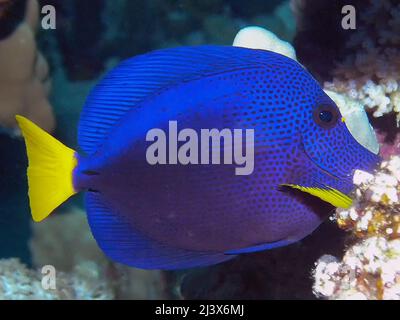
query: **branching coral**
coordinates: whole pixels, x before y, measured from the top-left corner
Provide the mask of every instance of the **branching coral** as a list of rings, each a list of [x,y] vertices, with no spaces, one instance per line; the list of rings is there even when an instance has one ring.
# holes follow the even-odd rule
[[[373,110],[374,117],[379,117],[394,111],[397,115],[397,124],[400,125],[400,27],[400,4],[389,0],[370,0],[357,7],[357,29],[346,42],[346,49],[349,53],[344,60],[333,70],[333,80],[325,83],[325,88],[334,91],[347,94],[351,98],[359,100],[365,107]]]
[[[348,248],[342,262],[331,256],[324,255],[317,263],[314,272],[314,291],[317,296],[333,299],[400,299],[400,205],[399,201],[400,193],[400,156],[392,156],[390,160],[382,162],[380,169],[374,176],[358,170],[354,177],[354,183],[358,186],[355,192],[355,200],[353,206],[348,209],[338,209],[336,215],[337,224],[343,229],[351,231],[356,240],[355,244]]]
[[[399,202],[400,190],[400,156],[394,156],[388,161],[383,162],[379,171],[374,175],[369,174],[361,171],[357,171],[354,176],[354,183],[359,186],[356,191],[356,199],[354,204],[349,210],[343,210],[339,209],[337,212],[337,221],[340,227],[354,232],[357,237],[362,238],[374,235],[379,236],[384,235],[390,238],[400,238],[400,206]]]
[[[352,99],[356,99],[377,117],[393,112],[397,114],[397,124],[400,125],[400,36],[400,4],[394,0],[290,0],[297,20],[297,32],[294,43],[300,62],[305,65],[310,72],[319,79],[321,83],[325,82],[325,89],[345,94]],[[342,8],[347,5],[352,5],[355,9],[356,30],[344,29],[341,24],[345,16],[342,12]]]
[[[325,80],[324,89],[338,105],[343,115],[343,105],[349,106],[354,103],[371,111],[375,118],[391,113],[396,115],[398,126],[400,121],[400,39],[398,35],[400,28],[400,5],[397,1],[383,0],[320,1],[312,0],[292,0],[298,20],[298,34],[296,38],[296,47],[301,62],[307,66],[321,80]],[[354,196],[355,200],[353,206],[347,210],[337,210],[336,221],[341,228],[351,232],[354,242],[347,249],[342,260],[329,255],[322,256],[317,263],[313,273],[314,281],[314,292],[316,296],[331,299],[400,299],[400,209],[399,205],[400,183],[400,158],[398,157],[400,144],[399,135],[391,129],[393,125],[387,124],[377,133],[381,146],[380,154],[385,159],[375,176],[359,171],[354,177],[354,181],[357,186]],[[347,4],[355,5],[357,17],[357,29],[353,31],[340,28],[341,8]],[[360,132],[357,120],[350,124],[346,122],[350,130],[359,142],[366,146],[371,145]],[[321,6],[329,17],[317,20],[312,17],[320,16]],[[336,96],[333,92],[341,94]]]

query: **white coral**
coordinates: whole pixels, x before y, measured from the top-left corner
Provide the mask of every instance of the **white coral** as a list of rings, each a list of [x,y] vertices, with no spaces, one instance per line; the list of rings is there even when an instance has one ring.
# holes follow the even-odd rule
[[[316,296],[332,299],[367,299],[374,300],[378,299],[395,300],[400,300],[400,240],[388,240],[382,237],[371,237],[349,248],[341,262],[331,256],[322,256],[317,263],[313,273],[315,281],[313,289]]]
[[[369,0],[358,13],[357,31],[349,39],[346,44],[347,49],[353,52],[343,61],[339,64],[334,72],[333,80],[324,84],[325,88],[334,91],[345,94],[354,99],[358,100],[369,109],[373,110],[373,117],[380,117],[394,111],[397,115],[398,126],[400,124],[400,38],[399,34],[400,28],[400,5],[395,5],[391,2],[386,0]],[[386,17],[381,20],[386,22],[377,25],[377,17]],[[372,27],[377,32],[369,32]]]
[[[335,292],[336,286],[336,282],[333,275],[339,271],[340,264],[338,260],[334,257],[330,255],[324,255],[317,262],[313,273],[315,281],[314,283],[313,290],[314,294],[320,297],[327,297],[332,296]]]
[[[390,161],[386,161],[382,162],[381,167],[383,171],[379,172],[374,176],[368,173],[362,171],[356,170],[353,180],[354,184],[359,186],[364,189],[368,189],[370,192],[370,197],[371,201],[378,203],[385,200],[389,204],[394,204],[399,202],[399,192],[398,190],[400,182],[400,157],[392,157]]]
[[[400,300],[400,205],[398,201],[400,190],[400,156],[393,156],[390,160],[382,162],[378,171],[375,175],[361,171],[355,173],[353,181],[356,186],[354,205],[348,209],[337,209],[336,218],[339,225],[346,229],[351,230],[360,240],[346,250],[342,262],[331,256],[324,256],[317,262],[314,272],[314,292],[317,296],[332,299],[393,299]]]
[[[41,300],[55,299],[56,295],[51,291],[46,291],[42,289],[38,274],[21,264],[18,259],[10,259],[6,260],[0,260],[0,300],[9,300],[13,299],[18,300],[28,299]]]
[[[254,49],[259,49],[272,51],[286,56],[296,61],[296,55],[295,50],[291,44],[278,38],[274,33],[264,28],[259,27],[255,26],[249,26],[241,29],[234,39],[233,46],[249,48]]]
[[[105,276],[99,266],[94,263],[83,263],[75,267],[72,273],[56,272],[56,277],[55,279],[56,289],[47,289],[42,286],[42,275],[39,270],[29,269],[17,259],[0,260],[0,300],[52,300],[69,299],[90,300],[113,299],[115,295],[111,284]]]

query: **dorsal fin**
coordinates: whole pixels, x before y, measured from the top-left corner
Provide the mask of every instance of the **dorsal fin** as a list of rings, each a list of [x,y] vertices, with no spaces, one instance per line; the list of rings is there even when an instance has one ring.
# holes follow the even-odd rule
[[[269,51],[223,46],[200,46],[196,47],[181,47],[154,51],[144,55],[138,56],[123,62],[106,76],[94,89],[88,97],[81,116],[78,137],[80,147],[88,154],[94,153],[102,142],[107,136],[111,128],[120,121],[123,115],[136,107],[141,101],[162,89],[183,81],[187,81],[213,74],[225,72],[232,70],[246,68],[268,63],[272,59],[278,64],[290,59]]]

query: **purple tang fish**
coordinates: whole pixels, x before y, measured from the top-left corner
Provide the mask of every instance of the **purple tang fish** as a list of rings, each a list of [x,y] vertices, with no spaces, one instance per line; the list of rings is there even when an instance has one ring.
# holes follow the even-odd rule
[[[28,174],[30,206],[34,221],[41,221],[71,196],[85,191],[87,216],[94,237],[105,254],[115,261],[143,269],[175,269],[211,265],[231,259],[239,254],[269,249],[293,243],[307,236],[337,207],[349,207],[352,201],[348,194],[353,190],[352,175],[356,169],[372,171],[379,160],[377,156],[358,143],[349,131],[339,109],[309,73],[296,61],[274,52],[234,47],[214,46],[200,46],[159,50],[135,57],[122,63],[114,69],[93,89],[84,106],[79,125],[78,141],[81,150],[77,152],[65,146],[24,117],[17,116],[26,144],[29,161]]]

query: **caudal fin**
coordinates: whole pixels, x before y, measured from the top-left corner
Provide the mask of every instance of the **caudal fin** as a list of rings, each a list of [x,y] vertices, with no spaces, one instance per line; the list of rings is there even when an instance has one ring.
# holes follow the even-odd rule
[[[30,206],[33,220],[37,222],[44,220],[55,209],[70,197],[76,193],[73,186],[73,171],[77,164],[77,160],[75,155],[75,151],[67,147],[25,117],[19,116],[15,116],[24,137],[26,146],[29,164],[27,172],[28,178],[29,194]]]

